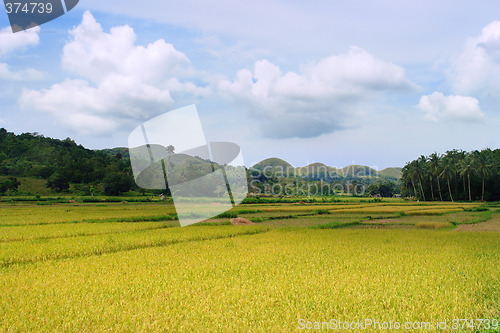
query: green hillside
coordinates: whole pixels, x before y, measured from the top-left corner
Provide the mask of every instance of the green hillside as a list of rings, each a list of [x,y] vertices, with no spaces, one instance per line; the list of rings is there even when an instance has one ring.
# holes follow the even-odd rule
[[[396,179],[400,179],[402,174],[402,168],[394,167],[389,167],[391,168],[386,168],[378,172],[380,176],[396,178]]]
[[[281,168],[285,169],[289,168],[293,168],[293,166],[287,162],[279,158],[268,158],[252,166],[252,168],[261,170],[268,166],[272,168]]]
[[[358,165],[350,165],[341,169],[341,171],[345,176],[366,177],[376,177],[378,176],[378,172],[374,169],[366,166]]]
[[[122,156],[120,157],[124,159],[128,159],[130,158],[129,149],[124,147],[117,147],[115,148],[98,150],[111,157],[113,157]]]
[[[46,194],[47,186],[57,192],[71,192],[75,185],[79,185],[80,190],[89,194],[95,190],[110,195],[117,195],[135,189],[129,161],[120,156],[116,156],[122,148],[116,151],[110,150],[108,152],[91,150],[79,145],[69,138],[62,140],[48,138],[38,133],[24,133],[17,135],[1,127],[0,132],[0,176],[7,177],[16,177],[22,183],[17,190],[21,192],[41,194]]]
[[[366,177],[375,178],[379,177],[386,178],[386,177],[400,179],[401,175],[401,168],[395,167],[388,168],[378,171],[367,166],[359,165],[350,165],[340,169],[328,166],[323,163],[316,162],[303,167],[294,168],[295,175],[300,176],[319,176],[323,174],[328,174],[332,177]],[[252,168],[262,170],[266,167],[271,170],[278,168],[285,170],[293,167],[290,163],[278,158],[268,158],[254,165]]]
[[[18,190],[18,194],[23,195],[36,195],[34,194],[43,195],[50,195],[54,193],[51,189],[46,186],[46,180],[37,178],[29,177],[16,177],[20,183]],[[0,182],[8,178],[7,176],[0,176]]]
[[[302,175],[315,174],[317,175],[321,174],[328,173],[334,174],[337,170],[337,169],[324,165],[326,164],[320,163],[313,163],[306,166],[296,168],[297,174],[298,175]]]
[[[128,149],[123,147],[99,150],[91,150],[79,145],[69,138],[60,140],[45,137],[37,133],[25,133],[17,135],[2,128],[0,132],[0,193],[6,195],[16,195],[15,189],[10,191],[17,177],[17,195],[48,195],[56,193],[86,195],[118,195],[131,191],[145,192],[134,179],[131,168]],[[380,174],[368,166],[352,165],[339,169],[320,163],[313,163],[303,167],[295,168],[285,160],[275,157],[266,159],[254,165],[248,172],[248,179],[252,185],[250,191],[264,193],[274,186],[275,190],[287,186],[288,194],[300,194],[302,190],[298,183],[316,188],[332,190],[337,184],[336,190],[342,189],[347,193],[351,193],[360,184],[366,189],[371,184],[389,180],[394,181],[399,175],[399,168],[384,169]],[[186,170],[198,170],[188,176],[192,178],[205,169],[202,160],[187,160],[178,155],[179,161],[174,158],[169,162],[177,165],[178,179],[183,179],[182,173]],[[197,166],[193,168],[184,167],[187,162]],[[170,193],[167,187],[166,194]]]

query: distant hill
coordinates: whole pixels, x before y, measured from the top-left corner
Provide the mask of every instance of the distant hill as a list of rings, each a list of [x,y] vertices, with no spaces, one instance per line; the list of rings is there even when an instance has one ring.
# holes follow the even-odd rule
[[[402,169],[398,167],[394,167],[388,168],[378,171],[367,166],[359,165],[350,165],[340,169],[326,165],[322,163],[313,163],[306,166],[294,168],[296,176],[312,176],[315,178],[322,176],[320,175],[328,174],[331,176],[337,175],[339,177],[387,177],[396,179],[400,179]],[[267,167],[271,170],[282,168],[286,170],[293,167],[290,163],[278,158],[268,158],[254,165],[252,168],[261,170]]]
[[[390,167],[392,168],[387,168],[380,171],[379,170],[379,175],[381,176],[390,177],[398,179],[400,179],[402,174],[402,168],[396,167]]]
[[[69,138],[62,140],[49,138],[37,133],[24,133],[16,135],[0,127],[0,181],[17,176],[21,182],[18,192],[44,195],[55,192],[75,193],[83,195],[103,194],[110,195],[118,195],[132,190],[144,192],[135,181],[130,164],[130,151],[122,146],[110,149],[94,150],[88,149],[78,144]],[[255,193],[265,193],[275,185],[302,184],[296,189],[286,188],[298,195],[305,184],[328,185],[343,185],[346,191],[353,191],[358,184],[363,184],[366,188],[373,183],[378,183],[381,179],[393,181],[401,175],[401,168],[387,168],[378,173],[373,169],[366,166],[353,165],[338,169],[319,162],[296,168],[281,158],[267,158],[250,168],[248,177],[253,179],[251,190]],[[199,173],[204,175],[217,166],[199,158],[177,160],[172,158],[169,165],[170,171],[179,174],[179,179],[190,178],[200,178]],[[190,173],[182,174],[186,169],[190,169]],[[186,167],[187,163],[196,167],[190,168]],[[258,171],[266,169],[265,173]],[[281,188],[276,185],[274,189]]]
[[[268,166],[272,168],[281,168],[285,169],[289,168],[293,168],[293,166],[287,162],[281,159],[277,158],[268,158],[252,166],[252,168],[261,170]]]
[[[378,176],[378,172],[374,169],[366,166],[358,165],[351,165],[345,167],[341,169],[344,176],[348,176],[365,177],[376,177]]]

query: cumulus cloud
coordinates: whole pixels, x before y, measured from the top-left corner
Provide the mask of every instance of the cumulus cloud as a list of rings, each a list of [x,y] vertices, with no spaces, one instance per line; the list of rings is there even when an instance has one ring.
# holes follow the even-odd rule
[[[493,96],[494,97],[500,95],[500,21],[494,21],[483,28],[480,35],[473,38],[469,38],[463,51],[454,61],[451,70],[451,77],[453,88],[457,93],[469,95]]]
[[[346,126],[346,120],[357,114],[360,104],[376,94],[386,91],[397,91],[411,90],[416,87],[405,77],[405,71],[402,67],[382,61],[363,49],[352,46],[346,54],[329,56],[316,63],[301,65],[299,73],[291,72],[283,73],[278,66],[266,60],[256,61],[253,71],[246,69],[238,71],[234,80],[222,80],[217,87],[221,92],[234,101],[246,103],[262,124],[265,135],[273,137],[299,137],[308,138],[331,132]]]
[[[476,121],[482,119],[484,115],[479,106],[479,101],[475,98],[466,96],[452,95],[446,96],[439,92],[434,92],[429,95],[422,96],[417,107],[426,113],[426,119],[432,121],[448,120],[469,121]]]
[[[62,63],[64,69],[78,77],[78,79],[67,79],[46,89],[38,90],[24,90],[20,100],[21,107],[36,109],[48,113],[64,124],[82,133],[102,133],[119,128],[123,122],[132,119],[143,119],[167,110],[175,104],[175,94],[205,95],[209,89],[200,87],[191,82],[182,80],[194,72],[188,58],[172,46],[161,39],[144,46],[135,44],[136,38],[134,30],[128,26],[112,27],[109,33],[104,31],[89,11],[83,14],[82,22],[69,32],[71,38],[63,48]]]
[[[39,38],[38,34],[41,28],[37,27],[33,28],[27,31],[24,31],[14,34],[9,26],[0,30],[0,57],[5,57],[5,56],[15,54],[15,52],[23,51],[26,47],[35,46],[39,44]],[[29,68],[21,71],[15,71],[11,70],[9,64],[0,62],[0,79],[8,81],[38,80],[43,78],[43,74],[37,70]]]
[[[28,69],[20,71],[11,71],[8,64],[4,63],[0,63],[0,79],[5,80],[12,81],[35,80],[39,80],[43,78],[43,74],[41,72],[34,69]]]
[[[39,44],[39,37],[40,27],[36,27],[13,34],[10,27],[5,28],[0,30],[0,56],[6,54],[11,53],[16,50],[31,46],[35,46]]]
[[[136,36],[134,30],[128,26],[111,27],[110,33],[104,33],[101,26],[95,19],[90,12],[86,12],[80,25],[70,31],[72,40],[64,46],[62,60],[63,67],[72,72],[95,82],[103,80],[110,75],[133,76],[140,80],[155,83],[161,83],[166,77],[183,74],[189,69],[190,61],[184,54],[178,51],[170,44],[161,39],[149,44],[145,47],[140,45],[135,45]]]

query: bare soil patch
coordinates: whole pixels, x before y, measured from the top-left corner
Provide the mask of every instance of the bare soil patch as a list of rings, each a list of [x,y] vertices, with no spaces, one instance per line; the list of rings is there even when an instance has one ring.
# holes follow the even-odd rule
[[[251,225],[255,224],[255,223],[245,218],[237,217],[239,218],[234,218],[230,220],[231,224],[234,225]]]

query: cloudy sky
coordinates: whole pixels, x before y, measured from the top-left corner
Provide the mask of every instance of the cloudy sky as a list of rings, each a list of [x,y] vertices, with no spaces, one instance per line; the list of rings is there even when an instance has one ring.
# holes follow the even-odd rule
[[[500,147],[500,2],[487,0],[469,1],[420,1],[395,3],[383,0],[328,1],[265,0],[246,1],[222,0],[215,2],[188,0],[180,2],[155,0],[131,1],[82,0],[77,7],[62,17],[36,28],[13,34],[5,11],[0,14],[0,126],[16,133],[35,132],[62,139],[69,137],[89,148],[107,148],[127,145],[128,134],[141,123],[175,108],[196,104],[208,141],[230,141],[241,145],[247,166],[269,157],[281,157],[297,167],[318,161],[338,167],[356,163],[379,168],[402,165],[418,156],[457,148],[467,150]]]

